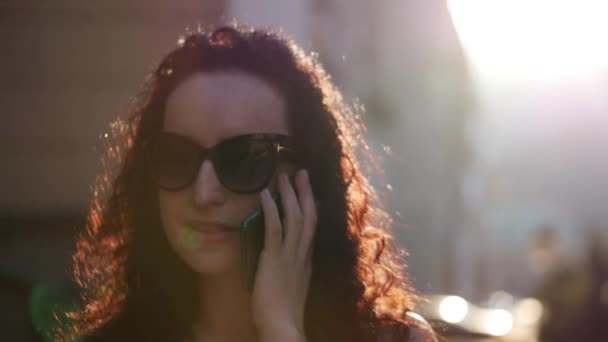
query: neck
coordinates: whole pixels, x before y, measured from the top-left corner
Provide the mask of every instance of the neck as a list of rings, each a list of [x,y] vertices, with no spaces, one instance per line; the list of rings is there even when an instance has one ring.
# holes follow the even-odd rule
[[[239,271],[220,274],[204,274],[199,277],[200,309],[200,316],[195,324],[198,340],[221,341],[256,341],[256,331],[251,312],[251,300],[250,295],[241,285]]]

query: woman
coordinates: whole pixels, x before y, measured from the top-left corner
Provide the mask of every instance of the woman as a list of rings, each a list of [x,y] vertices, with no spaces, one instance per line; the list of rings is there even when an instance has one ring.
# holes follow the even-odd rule
[[[113,126],[115,142],[108,145],[108,161],[119,161],[116,176],[109,165],[97,184],[86,230],[79,238],[75,255],[75,277],[83,292],[81,309],[67,314],[68,322],[59,333],[67,340],[81,335],[92,341],[421,341],[433,339],[432,330],[411,310],[414,297],[386,232],[391,220],[380,207],[355,155],[355,148],[367,151],[361,126],[315,59],[303,53],[293,42],[277,33],[241,27],[223,27],[211,32],[195,32],[181,39],[178,47],[169,53],[150,77],[134,114],[128,123],[117,121]],[[247,215],[262,206],[265,226],[264,245],[251,291],[241,285],[239,226]],[[285,216],[282,221],[270,193],[277,193]]]

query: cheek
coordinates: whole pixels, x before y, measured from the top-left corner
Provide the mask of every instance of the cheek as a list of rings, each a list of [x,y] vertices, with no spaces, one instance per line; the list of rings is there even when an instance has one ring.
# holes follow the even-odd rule
[[[257,193],[255,194],[248,195],[244,198],[234,201],[234,217],[240,219],[239,224],[251,213],[261,207],[261,204],[259,199],[259,195]]]
[[[159,206],[160,216],[161,222],[164,230],[168,233],[173,221],[178,214],[178,209],[183,201],[180,197],[175,194],[169,193],[165,193],[161,191],[158,195]]]

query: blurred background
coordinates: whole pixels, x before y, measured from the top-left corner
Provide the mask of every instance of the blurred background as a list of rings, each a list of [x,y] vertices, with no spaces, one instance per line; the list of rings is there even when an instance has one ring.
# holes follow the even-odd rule
[[[101,142],[115,116],[125,115],[146,74],[175,44],[187,27],[227,22],[235,18],[238,22],[281,28],[306,49],[315,51],[348,100],[363,105],[371,143],[384,163],[385,180],[375,179],[393,217],[397,242],[411,254],[406,258],[413,283],[429,300],[417,309],[450,341],[496,340],[513,341],[608,341],[608,206],[608,43],[608,2],[604,0],[382,0],[256,0],[157,0],[55,1],[5,0],[0,2],[0,101],[2,105],[0,190],[0,331],[5,341],[32,341],[40,339],[35,331],[51,324],[45,314],[70,287],[68,269],[75,231],[82,228],[96,173],[100,170]]]

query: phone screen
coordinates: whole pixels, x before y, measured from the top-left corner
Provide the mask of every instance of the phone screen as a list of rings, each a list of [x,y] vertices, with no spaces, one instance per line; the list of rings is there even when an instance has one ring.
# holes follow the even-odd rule
[[[250,291],[253,290],[254,283],[260,255],[264,245],[265,221],[264,223],[263,209],[259,208],[246,217],[241,226],[240,233],[241,255],[241,276],[244,287]],[[274,193],[272,197],[277,207],[281,221],[283,218],[283,212],[278,193]]]

